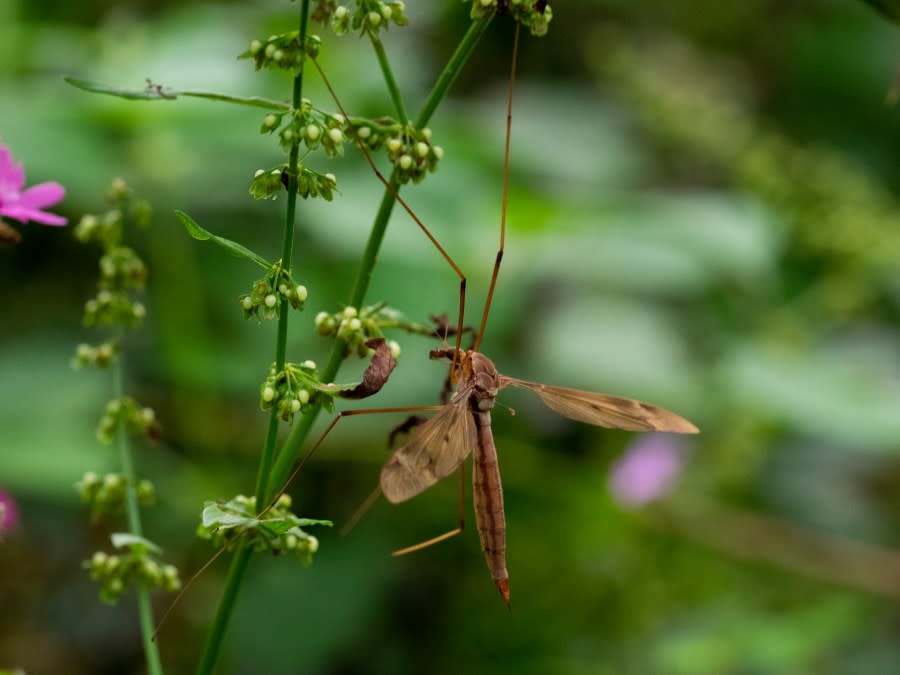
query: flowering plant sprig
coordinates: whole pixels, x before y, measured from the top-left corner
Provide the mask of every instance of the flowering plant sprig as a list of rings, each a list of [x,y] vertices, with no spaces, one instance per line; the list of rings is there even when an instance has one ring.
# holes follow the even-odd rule
[[[92,520],[97,521],[108,515],[117,515],[123,513],[126,507],[126,489],[128,485],[128,479],[120,473],[111,472],[101,476],[92,471],[84,472],[83,478],[74,485],[82,501],[90,507],[92,515]],[[138,480],[134,486],[139,503],[143,506],[154,505],[156,498],[154,484],[148,480]]]
[[[146,201],[132,199],[130,190],[121,179],[114,181],[106,197],[113,207],[101,216],[87,214],[81,218],[74,231],[75,236],[81,243],[96,242],[103,246],[103,254],[99,261],[100,276],[97,294],[85,303],[84,322],[86,326],[103,325],[117,326],[130,330],[139,327],[146,313],[144,305],[132,297],[132,292],[143,290],[147,275],[146,265],[132,249],[122,244],[123,233],[127,224],[145,228],[149,221],[150,209]],[[82,364],[90,360],[86,351],[81,349],[81,354],[75,357]]]
[[[145,538],[129,533],[113,533],[110,538],[114,547],[123,551],[117,554],[108,554],[102,551],[95,552],[91,558],[83,563],[84,568],[89,570],[90,576],[101,584],[100,597],[103,602],[113,604],[130,587],[136,586],[148,590],[159,587],[168,592],[177,591],[181,586],[178,570],[172,565],[161,563],[153,554],[161,553],[160,547]]]
[[[302,528],[312,526],[332,526],[332,521],[298,517],[291,512],[292,498],[283,493],[270,508],[258,514],[256,498],[239,495],[227,502],[205,502],[201,521],[197,533],[201,538],[211,540],[214,545],[233,549],[240,540],[257,552],[269,551],[275,555],[285,552],[292,552],[306,566],[311,564],[313,555],[318,549],[319,543],[317,538],[309,534]]]
[[[94,365],[111,369],[113,397],[106,405],[97,427],[97,436],[103,443],[116,444],[122,471],[100,475],[87,471],[75,486],[82,500],[89,505],[93,521],[125,512],[129,532],[112,534],[112,543],[119,553],[97,552],[83,565],[100,585],[100,600],[112,604],[129,588],[134,588],[137,595],[140,624],[148,670],[153,675],[162,674],[158,649],[153,639],[153,617],[149,593],[154,587],[173,592],[181,586],[176,568],[158,561],[159,547],[143,537],[140,508],[155,501],[155,491],[151,482],[136,476],[128,433],[144,435],[156,441],[161,434],[155,412],[124,393],[123,354],[121,344],[125,331],[137,328],[147,311],[134,295],[143,290],[147,277],[147,267],[135,251],[124,243],[126,232],[132,226],[146,227],[151,209],[146,202],[133,199],[131,191],[123,181],[115,180],[106,197],[112,208],[103,215],[84,215],[73,232],[81,243],[99,243],[103,251],[99,261],[98,293],[85,306],[84,324],[92,326],[99,325],[111,326],[115,332],[95,347],[82,342],[78,347],[72,362],[75,367]]]

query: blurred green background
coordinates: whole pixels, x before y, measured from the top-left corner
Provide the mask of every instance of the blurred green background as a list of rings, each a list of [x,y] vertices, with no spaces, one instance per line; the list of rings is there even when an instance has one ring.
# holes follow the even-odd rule
[[[483,350],[509,375],[641,398],[673,409],[697,423],[704,433],[682,445],[688,458],[676,492],[644,510],[623,510],[606,489],[610,465],[638,437],[562,421],[526,395],[505,391],[493,418],[506,494],[513,612],[508,613],[490,581],[473,527],[449,542],[397,560],[388,553],[454,526],[458,484],[451,478],[401,507],[379,502],[349,536],[317,530],[322,546],[310,570],[289,559],[255,559],[226,640],[221,673],[888,673],[900,670],[900,551],[900,283],[900,108],[884,104],[900,58],[900,32],[859,1],[602,0],[557,4],[548,37],[523,39],[514,114],[507,251]],[[64,85],[63,74],[137,88],[145,82],[286,99],[289,81],[233,59],[253,38],[293,29],[295,7],[286,3],[114,2],[61,3],[0,0],[0,136],[26,168],[29,184],[58,179],[69,191],[60,211],[71,218],[103,210],[102,195],[112,176],[122,176],[155,207],[154,224],[136,240],[150,267],[147,323],[128,345],[128,391],[156,410],[165,430],[161,444],[139,448],[139,472],[156,483],[160,503],[145,513],[146,533],[188,577],[212,551],[193,535],[203,501],[252,492],[267,417],[257,407],[257,387],[273,357],[274,323],[242,320],[236,300],[259,272],[217,248],[188,238],[172,213],[182,208],[204,226],[276,259],[284,202],[252,202],[246,191],[254,171],[282,161],[273,139],[258,134],[261,111],[195,101],[137,103],[87,94]],[[68,231],[28,224],[19,246],[0,248],[0,283],[7,301],[0,323],[0,487],[17,500],[22,522],[0,542],[0,665],[38,673],[140,673],[143,663],[133,603],[102,607],[80,562],[107,545],[109,529],[92,525],[72,486],[85,470],[115,470],[115,452],[95,441],[94,424],[110,393],[107,372],[69,370],[75,344],[98,336],[80,325],[82,304],[94,291],[96,251],[77,245]],[[404,193],[469,277],[469,322],[479,315],[497,245],[507,73],[513,30],[498,19],[429,126],[447,153],[437,174]],[[311,290],[306,312],[292,319],[289,360],[324,362],[331,344],[313,331],[315,312],[338,310],[347,300],[382,187],[350,147],[342,161],[316,160],[315,168],[336,173],[342,194],[332,203],[300,204],[295,274]],[[344,421],[292,487],[298,513],[343,523],[376,484],[393,416],[374,416]],[[456,310],[457,279],[403,212],[396,211],[368,294],[416,319]],[[407,4],[410,26],[383,35],[408,108],[416,110],[469,22],[466,4],[450,1]],[[383,115],[389,102],[367,40],[323,34],[323,62],[348,110]],[[191,672],[228,565],[220,560],[191,588],[159,637],[167,673]],[[425,360],[432,341],[400,335],[401,363],[373,406],[435,403],[445,367]],[[306,95],[324,109],[334,109],[313,76]],[[351,360],[339,380],[351,381],[363,364]]]

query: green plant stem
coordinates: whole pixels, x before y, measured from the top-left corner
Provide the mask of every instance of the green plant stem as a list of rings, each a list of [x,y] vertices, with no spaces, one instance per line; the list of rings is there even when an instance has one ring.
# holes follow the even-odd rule
[[[233,559],[218,608],[208,635],[197,671],[198,675],[211,673],[218,659],[221,647],[252,552],[248,547],[242,545]],[[288,169],[287,205],[284,225],[281,264],[286,269],[291,270],[296,212],[299,153],[299,145],[295,143],[290,150]],[[255,492],[257,503],[261,509],[265,502],[267,483],[275,455],[279,422],[278,411],[274,406],[270,413],[267,433],[259,465]],[[290,306],[287,299],[281,298],[276,340],[275,370],[282,370],[285,363]],[[292,105],[295,110],[300,108],[302,97],[305,58],[303,58],[293,81]],[[300,9],[300,42],[304,45],[307,35],[309,0],[303,0]]]
[[[243,578],[253,552],[248,546],[241,546],[233,557],[232,561],[217,611],[209,631],[200,662],[196,671],[198,675],[207,675],[212,672],[220,653],[221,647]]]
[[[120,421],[117,429],[116,442],[118,446],[122,473],[125,483],[125,501],[128,524],[130,533],[142,537],[142,526],[136,487],[136,478],[127,429],[123,421]],[[162,675],[163,671],[157,644],[153,639],[154,629],[154,621],[149,589],[138,583],[136,590],[139,621],[149,675]],[[114,398],[121,401],[124,395],[124,367],[122,363],[123,357],[120,352],[118,358],[114,359],[111,366]]]
[[[408,118],[405,110],[400,92],[392,70],[388,61],[386,52],[383,44],[378,36],[370,32],[369,37],[374,49],[387,86],[400,122],[405,126],[408,124]]]
[[[473,21],[451,58],[438,78],[415,122],[417,129],[427,125],[440,102],[444,97],[492,20],[493,14],[483,18]],[[391,190],[385,189],[381,203],[373,224],[351,295],[350,305],[356,307],[363,304],[395,201]],[[301,447],[321,410],[321,405],[316,405],[294,427],[285,441],[275,463],[268,483],[267,496],[271,495],[286,480],[299,456]],[[338,339],[334,344],[328,361],[321,374],[321,379],[324,383],[333,381],[345,357],[346,344]],[[390,182],[395,191],[399,191],[400,185],[392,175]]]

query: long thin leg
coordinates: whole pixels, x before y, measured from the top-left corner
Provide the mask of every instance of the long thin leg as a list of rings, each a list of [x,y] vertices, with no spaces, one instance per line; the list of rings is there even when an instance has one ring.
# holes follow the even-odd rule
[[[375,502],[381,494],[381,489],[379,484],[360,505],[340,531],[341,536],[347,536],[355,527],[368,510],[373,506]]]
[[[513,97],[520,28],[520,24],[516,22],[516,27],[511,65],[511,70],[508,93],[503,176],[503,185],[501,203],[501,218],[499,247],[496,257],[491,280],[482,316],[480,327],[476,337],[474,351],[478,351],[484,335],[505,246],[506,219],[509,187],[509,167],[512,115]]]
[[[455,372],[457,361],[457,356],[461,346],[461,337],[464,321],[466,287],[467,281],[465,276],[452,258],[415,213],[405,200],[401,198],[397,190],[384,176],[377,167],[364,143],[358,136],[355,129],[350,122],[350,118],[340,101],[317,59],[311,57],[310,59],[317,69],[326,87],[339,110],[353,131],[354,139],[374,173],[393,197],[406,211],[417,225],[437,249],[459,278],[459,310],[457,327],[456,348],[451,364],[451,375]]]
[[[411,546],[392,552],[392,556],[396,557],[408,554],[428,547],[458,535],[464,530],[465,522],[465,476],[464,463],[459,466],[460,482],[459,521],[458,527],[435,537]]]
[[[256,517],[262,517],[277,504],[278,500],[286,491],[306,462],[320,446],[342,418],[358,415],[406,412],[438,411],[442,406],[411,406],[409,407],[397,407],[366,409],[362,409],[343,411],[334,417],[326,429],[316,442],[299,461],[288,478],[266,507]]]

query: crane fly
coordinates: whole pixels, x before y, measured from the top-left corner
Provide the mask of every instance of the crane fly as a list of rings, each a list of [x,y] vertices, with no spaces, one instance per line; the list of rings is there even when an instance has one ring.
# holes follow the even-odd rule
[[[692,423],[670,411],[636,400],[528,381],[500,374],[491,360],[479,352],[472,350],[457,352],[456,348],[435,349],[429,354],[432,359],[448,358],[457,365],[451,375],[456,391],[451,401],[426,422],[415,428],[407,442],[393,453],[381,471],[380,486],[385,497],[393,504],[406,501],[455,471],[469,455],[473,455],[473,493],[476,522],[482,549],[491,575],[505,602],[510,602],[509,579],[506,563],[505,519],[502,487],[497,454],[491,429],[491,410],[500,391],[509,386],[527,389],[537,394],[549,408],[566,417],[600,427],[638,431],[656,431],[697,434],[698,430]]]
[[[433,417],[413,428],[406,442],[391,455],[381,471],[380,490],[391,503],[399,503],[410,499],[460,468],[469,455],[473,455],[473,495],[476,523],[483,552],[493,580],[508,606],[510,601],[509,577],[506,565],[506,529],[502,487],[497,454],[491,430],[491,412],[499,392],[509,386],[531,390],[552,410],[570,419],[606,428],[693,434],[699,431],[692,423],[672,412],[637,400],[528,381],[500,374],[491,360],[479,351],[486,326],[504,252],[505,238],[513,92],[520,25],[516,24],[507,107],[500,231],[500,240],[478,332],[472,349],[461,349],[465,303],[466,278],[447,252],[377,168],[361,142],[360,148],[378,178],[434,245],[460,279],[460,300],[455,346],[432,350],[429,358],[450,360],[449,380],[456,390],[449,402],[439,407]],[[350,415],[435,409],[426,405],[403,408],[354,410],[340,412],[306,456],[316,449],[341,418]],[[459,528],[393,553],[400,556],[421,549],[460,533],[464,525],[462,503]],[[317,61],[312,59],[345,119],[349,119]],[[371,498],[363,504],[363,510],[373,502]],[[360,511],[350,520],[356,521]]]

